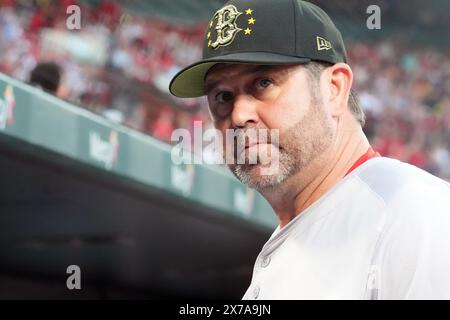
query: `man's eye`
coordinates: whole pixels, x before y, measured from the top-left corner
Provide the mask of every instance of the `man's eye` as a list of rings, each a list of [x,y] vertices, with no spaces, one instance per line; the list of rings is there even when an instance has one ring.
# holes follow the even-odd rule
[[[257,87],[260,88],[265,88],[269,87],[272,83],[272,80],[266,78],[262,78],[257,81]]]
[[[232,101],[234,97],[232,93],[233,92],[225,91],[221,91],[213,96],[212,102],[210,103],[210,107],[211,113],[213,117],[216,120],[220,120],[225,118],[229,115],[231,110],[233,106]]]
[[[230,102],[231,101],[233,97],[231,92],[223,91],[224,92],[220,92],[215,96],[215,100],[217,103],[221,103],[221,104]]]

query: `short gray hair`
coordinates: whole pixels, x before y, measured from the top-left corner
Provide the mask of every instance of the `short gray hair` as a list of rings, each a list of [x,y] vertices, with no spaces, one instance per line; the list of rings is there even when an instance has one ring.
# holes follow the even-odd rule
[[[365,115],[363,110],[360,104],[359,99],[355,91],[351,88],[348,105],[350,109],[356,120],[360,123],[361,127],[364,127],[365,123]],[[318,80],[323,70],[328,67],[332,65],[332,64],[325,62],[311,61],[310,63],[303,65],[309,72],[315,80],[319,81]]]

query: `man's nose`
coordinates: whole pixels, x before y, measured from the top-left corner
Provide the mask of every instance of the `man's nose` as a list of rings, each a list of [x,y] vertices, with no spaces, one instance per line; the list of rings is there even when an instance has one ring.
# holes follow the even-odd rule
[[[245,94],[240,94],[235,97],[234,102],[233,110],[231,116],[231,120],[234,127],[241,128],[248,126],[250,124],[256,124],[259,120],[257,110],[257,102],[254,98],[249,95]]]

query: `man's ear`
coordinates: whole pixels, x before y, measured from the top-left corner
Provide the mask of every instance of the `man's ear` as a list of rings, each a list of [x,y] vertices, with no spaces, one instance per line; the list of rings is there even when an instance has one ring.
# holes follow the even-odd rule
[[[326,85],[329,86],[329,92],[328,103],[330,107],[331,115],[334,117],[338,117],[342,115],[348,108],[348,104],[350,92],[352,86],[353,78],[353,73],[351,69],[348,64],[342,63],[337,63],[327,69]]]

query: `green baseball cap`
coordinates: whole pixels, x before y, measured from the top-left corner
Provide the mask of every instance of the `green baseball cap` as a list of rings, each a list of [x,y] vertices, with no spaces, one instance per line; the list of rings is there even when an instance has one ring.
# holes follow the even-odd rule
[[[218,63],[241,63],[271,65],[294,64],[305,64],[313,60],[334,63],[347,62],[347,55],[341,34],[327,14],[319,7],[311,3],[301,0],[231,0],[215,13],[208,25],[204,38],[203,59],[183,69],[175,75],[169,86],[170,92],[175,96],[185,98],[205,95],[204,81],[207,73],[211,67]]]

